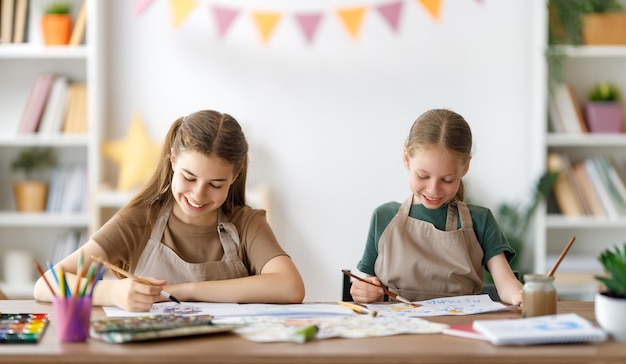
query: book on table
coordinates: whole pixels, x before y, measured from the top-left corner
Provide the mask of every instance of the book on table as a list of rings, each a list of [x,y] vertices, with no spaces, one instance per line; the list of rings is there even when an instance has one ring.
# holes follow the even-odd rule
[[[499,345],[524,345],[589,342],[606,340],[607,336],[604,330],[595,326],[588,320],[574,313],[567,313],[526,318],[477,320],[473,324],[473,329],[487,337],[492,344]]]

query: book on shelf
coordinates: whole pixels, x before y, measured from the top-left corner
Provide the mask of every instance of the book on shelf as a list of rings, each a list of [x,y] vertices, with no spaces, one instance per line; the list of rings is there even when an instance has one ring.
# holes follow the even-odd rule
[[[52,171],[50,181],[48,197],[46,207],[46,212],[59,213],[78,213],[86,211],[87,187],[87,174],[85,165],[79,165],[55,167]]]
[[[74,26],[71,33],[69,44],[73,46],[78,45],[82,43],[84,38],[86,25],[86,2],[87,1],[83,0],[80,6],[78,14],[74,23]]]
[[[562,214],[569,216],[578,216],[585,215],[586,213],[582,204],[580,196],[577,190],[575,189],[572,175],[570,171],[570,163],[565,154],[559,153],[550,153],[548,156],[548,171],[558,172],[558,175],[553,187],[553,192],[560,210]]]
[[[571,170],[574,178],[581,189],[582,197],[586,202],[589,207],[590,214],[594,216],[601,217],[606,216],[606,211],[602,202],[591,180],[587,170],[582,162],[573,163]]]
[[[25,39],[27,23],[28,8],[30,0],[15,0],[14,26],[13,33],[13,43],[24,43]]]
[[[599,198],[605,210],[607,217],[613,218],[617,217],[619,213],[613,201],[606,186],[606,183],[603,179],[598,168],[592,158],[588,158],[582,162],[586,171]]]
[[[49,73],[41,73],[36,79],[31,89],[25,104],[18,126],[18,133],[35,133],[38,129],[40,120],[46,105],[53,84],[56,77],[56,74],[47,72]]]
[[[87,84],[75,82],[69,85],[68,91],[66,111],[65,119],[63,125],[63,132],[68,133],[86,133],[88,128],[87,111]]]
[[[565,133],[587,133],[588,130],[582,114],[582,111],[571,86],[566,83],[555,85],[551,93],[549,104],[553,103],[555,110],[554,112],[550,112],[550,115],[558,118],[562,126]]]
[[[528,318],[475,320],[472,326],[476,331],[486,336],[493,345],[527,345],[589,342],[606,340],[608,336],[601,328],[595,326],[588,320],[574,313],[559,314],[533,317]]]
[[[594,160],[599,169],[608,191],[619,215],[626,215],[626,189],[623,182],[611,163],[607,157],[595,157]]]
[[[62,131],[62,127],[65,116],[67,104],[68,82],[67,78],[59,75],[56,78],[52,86],[38,129],[38,133],[47,134],[59,133]]]
[[[0,11],[0,43],[5,44],[12,43],[13,35],[14,10],[15,8],[15,0],[1,0]]]

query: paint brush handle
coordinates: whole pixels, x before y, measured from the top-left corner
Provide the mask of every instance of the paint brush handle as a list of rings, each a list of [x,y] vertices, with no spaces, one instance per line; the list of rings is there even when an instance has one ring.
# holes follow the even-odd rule
[[[389,296],[403,303],[411,305],[415,307],[419,307],[421,306],[415,304],[382,286],[376,284],[372,282],[366,280],[358,276],[357,276],[346,270],[342,270],[343,273],[349,276],[358,280],[369,284],[383,289],[384,292]]]

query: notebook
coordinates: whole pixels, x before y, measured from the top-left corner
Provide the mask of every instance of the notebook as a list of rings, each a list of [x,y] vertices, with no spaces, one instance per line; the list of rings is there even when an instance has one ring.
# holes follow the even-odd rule
[[[48,315],[44,313],[4,313],[0,315],[0,344],[35,344],[41,339],[49,323]]]
[[[161,315],[156,315],[129,317],[119,317],[96,320],[92,320],[90,327],[90,337],[96,339],[111,343],[122,343],[189,336],[230,332],[237,328],[244,326],[240,324],[214,324],[212,315],[205,315],[187,316],[179,314],[163,314]]]
[[[574,343],[606,340],[607,336],[603,330],[592,325],[590,321],[574,313],[561,314],[515,319],[475,320],[472,327],[478,332],[486,336],[489,341],[496,345],[526,345],[560,343]]]

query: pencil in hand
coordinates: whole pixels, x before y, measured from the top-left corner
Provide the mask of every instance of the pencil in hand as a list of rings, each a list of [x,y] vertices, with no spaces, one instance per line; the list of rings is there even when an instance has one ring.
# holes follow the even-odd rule
[[[104,260],[97,256],[91,255],[92,259],[102,264],[106,267],[120,274],[137,282],[148,285],[153,286],[149,281],[142,278],[136,276],[131,273],[124,270],[112,264],[105,260]],[[179,304],[181,303],[177,298],[163,290],[159,293],[166,298],[170,300]]]

